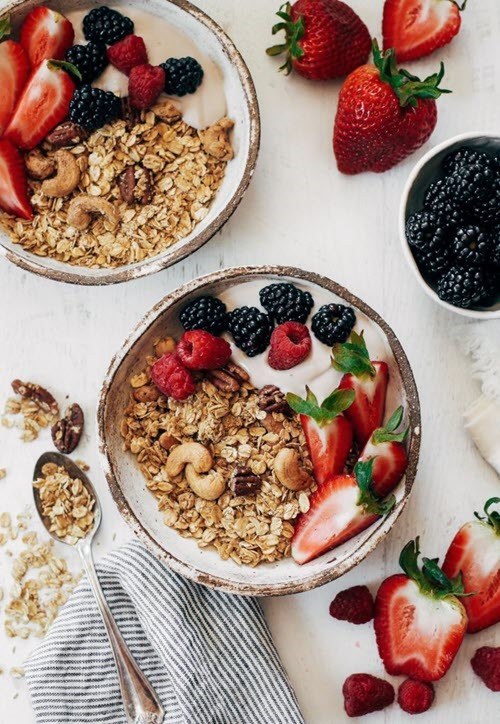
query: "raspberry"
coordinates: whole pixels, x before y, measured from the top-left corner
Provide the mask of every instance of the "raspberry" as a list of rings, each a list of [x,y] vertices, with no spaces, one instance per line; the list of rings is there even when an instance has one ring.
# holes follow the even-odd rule
[[[367,586],[359,585],[339,592],[330,605],[329,612],[331,616],[337,619],[347,621],[354,624],[362,624],[372,620],[374,613],[374,605],[373,598]]]
[[[163,89],[165,81],[165,71],[158,66],[153,66],[149,64],[142,64],[132,68],[129,77],[129,98],[131,106],[137,109],[146,109],[151,107],[155,102]]]
[[[165,395],[177,400],[184,400],[194,393],[196,388],[195,382],[190,372],[174,354],[165,354],[151,367],[151,378],[156,387]]]
[[[131,70],[136,66],[148,63],[148,56],[143,37],[132,34],[127,36],[107,49],[107,55],[109,62],[124,74],[129,75]]]
[[[293,322],[289,321],[277,326],[272,333],[270,343],[270,349],[268,359],[268,363],[273,369],[282,370],[289,369],[297,365],[307,357],[311,349],[311,340],[308,328],[304,325],[298,322]]]
[[[485,646],[478,649],[471,660],[471,665],[474,671],[483,681],[488,688],[495,692],[500,692],[500,647],[493,647]]]
[[[364,715],[374,711],[378,711],[393,703],[395,696],[394,688],[389,682],[365,673],[360,673],[349,676],[343,684],[344,708],[349,717],[355,717]]]
[[[406,679],[400,686],[398,692],[398,703],[403,711],[412,714],[419,714],[428,710],[432,705],[434,698],[434,689],[432,683],[417,681],[410,679]]]
[[[177,354],[182,363],[189,369],[198,370],[205,370],[218,369],[222,367],[228,362],[231,355],[231,346],[226,340],[215,336],[203,330],[192,330],[184,333],[177,346]]]

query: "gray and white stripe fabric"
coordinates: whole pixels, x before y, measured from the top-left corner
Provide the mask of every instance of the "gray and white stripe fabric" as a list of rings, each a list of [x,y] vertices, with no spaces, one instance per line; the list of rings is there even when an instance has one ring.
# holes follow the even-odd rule
[[[294,693],[275,648],[259,603],[256,599],[228,595],[195,584],[173,573],[137,542],[133,541],[104,558],[98,567],[99,578],[112,612],[129,647],[140,666],[155,688],[164,706],[167,724],[304,724]],[[43,640],[26,664],[26,676],[37,724],[124,724],[125,720],[115,668],[104,628],[87,581],[83,579]]]

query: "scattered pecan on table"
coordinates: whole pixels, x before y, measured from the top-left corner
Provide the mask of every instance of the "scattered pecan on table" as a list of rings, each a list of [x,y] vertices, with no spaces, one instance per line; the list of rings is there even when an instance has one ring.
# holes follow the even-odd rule
[[[74,451],[80,441],[83,432],[84,422],[84,415],[82,409],[77,403],[73,403],[67,409],[64,417],[60,419],[52,426],[51,431],[53,441],[55,446],[61,453],[68,454]]]
[[[55,416],[59,416],[59,407],[57,402],[51,393],[40,385],[29,382],[23,382],[16,378],[11,384],[13,391],[22,397],[32,400],[38,404],[41,409]]]

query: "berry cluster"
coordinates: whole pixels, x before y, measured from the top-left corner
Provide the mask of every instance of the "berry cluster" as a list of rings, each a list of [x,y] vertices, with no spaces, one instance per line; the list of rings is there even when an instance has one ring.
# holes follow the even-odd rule
[[[424,197],[424,208],[409,217],[406,224],[406,234],[414,256],[424,276],[435,287],[440,298],[455,306],[465,308],[490,306],[500,297],[500,158],[485,151],[466,147],[462,147],[445,157],[442,166],[443,175],[429,186]]]

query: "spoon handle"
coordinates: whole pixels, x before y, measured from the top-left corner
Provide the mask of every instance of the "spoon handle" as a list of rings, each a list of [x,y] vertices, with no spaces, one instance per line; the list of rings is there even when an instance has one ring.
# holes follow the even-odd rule
[[[90,541],[82,538],[76,546],[79,553],[108,635],[118,674],[119,681],[125,712],[127,724],[161,724],[164,720],[164,710],[155,691],[136,663],[123,638],[112,615],[101,588],[93,560]]]

